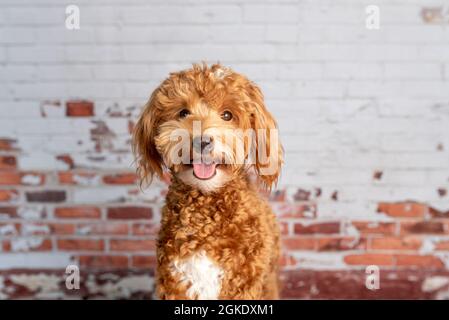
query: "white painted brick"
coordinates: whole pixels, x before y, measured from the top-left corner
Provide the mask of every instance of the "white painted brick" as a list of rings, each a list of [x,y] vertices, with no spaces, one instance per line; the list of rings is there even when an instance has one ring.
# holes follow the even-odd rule
[[[29,44],[35,42],[36,39],[35,34],[35,30],[31,28],[16,27],[12,28],[4,28],[0,27],[0,44],[4,45],[5,44]]]
[[[282,79],[294,80],[297,79],[309,79],[313,80],[322,78],[323,68],[321,63],[288,63],[284,64],[279,64],[279,78]]]
[[[38,25],[42,26],[51,25],[57,25],[55,24],[63,25],[65,18],[65,7],[61,6],[60,7],[44,6],[37,6],[33,7],[28,3],[26,4],[30,7],[18,6],[8,7],[5,9],[5,15],[7,18],[7,23],[13,25],[20,25],[33,26]]]
[[[218,43],[258,43],[263,42],[266,38],[265,34],[267,29],[263,26],[245,25],[213,25],[207,28],[208,32],[208,36],[211,42]]]
[[[123,22],[121,11],[122,13],[122,7],[117,5],[118,6],[111,6],[110,3],[105,2],[102,6],[92,5],[91,1],[89,6],[84,6],[80,14],[81,26],[82,29],[84,24],[88,26],[97,25],[115,25]]]
[[[417,25],[405,26],[390,26],[386,27],[386,41],[392,43],[409,43],[413,44],[426,43],[430,43],[439,44],[444,41],[448,41],[448,37],[446,32],[441,26],[437,25],[428,25],[424,27]]]
[[[81,168],[86,168],[100,170],[113,170],[134,169],[133,162],[134,162],[134,158],[130,151],[126,153],[119,153],[115,154],[111,153],[95,154],[90,155],[88,154],[74,154],[73,157],[74,162]]]
[[[2,107],[0,107],[0,117],[5,119],[8,117],[14,118],[18,117],[22,117],[35,118],[40,116],[40,112],[39,107],[35,102],[31,101],[10,101],[6,102],[2,102]],[[16,123],[10,122],[14,124]]]
[[[127,24],[148,24],[146,23],[159,24],[175,23],[179,24],[188,23],[192,24],[205,23],[209,23],[213,24],[218,23],[236,23],[241,21],[241,10],[239,6],[234,5],[200,6],[164,6],[152,5],[154,6],[138,7],[129,6],[123,8],[123,21]]]
[[[68,90],[68,96],[73,98],[88,99],[111,98],[118,98],[122,97],[123,93],[123,87],[120,83],[108,82],[104,82],[94,81],[88,82],[82,81],[84,82],[76,82],[72,83]]]
[[[77,189],[73,191],[73,202],[81,204],[98,203],[108,203],[121,202],[128,197],[128,188],[122,187],[108,187],[110,188],[102,187],[98,187],[96,188],[89,188]]]
[[[38,28],[36,31],[36,43],[43,44],[76,44],[81,43],[91,45],[93,45],[94,41],[94,36],[93,29],[88,27],[82,28],[82,27],[78,30],[69,30],[59,25],[60,26],[44,27]]]
[[[255,81],[272,80],[278,72],[278,64],[256,63],[239,63],[237,64],[230,64],[230,67],[236,71],[247,76],[251,80]]]
[[[69,168],[67,164],[63,162],[56,159],[55,155],[43,152],[33,151],[33,153],[20,156],[18,160],[18,167],[22,170],[49,170],[47,171],[56,170],[68,170]]]
[[[31,265],[33,268],[56,269],[64,269],[73,262],[72,262],[70,253],[36,253],[32,252],[30,253],[15,253],[4,255],[2,255],[2,259],[0,265],[0,269],[5,270],[17,268],[30,268]]]
[[[271,46],[263,45],[243,45],[234,47],[223,45],[211,45],[206,47],[201,45],[180,45],[175,44],[171,45],[131,45],[124,47],[124,57],[125,61],[136,61],[140,62],[144,61],[151,62],[169,62],[171,61],[180,62],[180,61],[189,63],[197,61],[207,61],[211,63],[219,60],[224,63],[227,61],[266,61],[274,58],[275,48]]]
[[[298,39],[298,27],[294,25],[293,26],[285,25],[268,25],[266,28],[266,35],[265,37],[266,41],[274,43],[296,43]]]
[[[364,22],[365,16],[365,8],[362,4],[354,5],[355,4],[350,5],[334,4],[333,5],[312,3],[307,5],[300,5],[299,9],[301,21],[312,24],[314,23],[337,24],[360,24],[363,26],[362,22]]]
[[[129,83],[125,84],[124,88],[124,92],[125,96],[129,97],[138,98],[142,99],[142,101],[146,100],[151,94],[151,92],[155,89],[156,89],[159,84],[160,83],[152,82],[153,83],[145,82],[131,82],[133,83]]]
[[[153,71],[148,65],[144,64],[129,64],[125,65],[109,64],[99,65],[87,68],[93,71],[94,79],[105,80],[143,80],[154,79],[155,77],[152,71]],[[169,75],[167,71],[164,75],[165,76]]]
[[[347,88],[346,84],[341,82],[317,81],[301,81],[296,84],[295,93],[295,97],[313,97],[336,98],[340,98],[344,96],[346,92]]]
[[[0,47],[0,61],[5,61],[6,59],[6,48],[4,48]]]
[[[345,63],[337,62],[324,63],[323,78],[328,79],[381,79],[383,75],[383,68],[381,64],[377,63],[353,63],[347,62]]]
[[[39,45],[37,46],[11,46],[7,48],[7,53],[9,61],[14,62],[22,62],[20,63],[28,62],[32,63],[51,62],[53,63],[58,62],[64,62],[64,48],[60,46],[47,46]]]
[[[385,63],[385,78],[390,79],[400,79],[404,80],[413,79],[432,79],[434,80],[441,79],[443,73],[441,65],[436,63],[418,63]]]
[[[299,14],[297,6],[287,5],[243,5],[243,18],[244,22],[274,23],[282,23],[297,22]]]
[[[37,79],[37,69],[35,66],[23,65],[7,65],[5,66],[0,66],[0,81],[29,81]]]
[[[202,43],[207,41],[209,37],[210,31],[202,26],[125,26],[123,27],[109,26],[107,27],[97,28],[95,36],[97,43],[161,43],[170,43],[174,42],[181,43]]]
[[[67,87],[65,83],[57,82],[48,83],[42,82],[36,83],[16,83],[13,87],[13,96],[17,99],[33,99],[42,101],[48,99],[55,99],[67,96]]]
[[[123,60],[123,55],[121,46],[105,45],[88,46],[84,45],[67,45],[64,49],[65,55],[65,59],[69,62],[115,62]]]
[[[59,65],[40,65],[37,69],[38,78],[41,80],[58,80],[62,81],[66,80],[92,80],[93,78],[92,67],[87,65],[73,65],[61,64]]]

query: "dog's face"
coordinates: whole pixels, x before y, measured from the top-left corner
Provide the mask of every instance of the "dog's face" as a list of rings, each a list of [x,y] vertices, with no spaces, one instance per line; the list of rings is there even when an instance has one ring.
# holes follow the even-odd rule
[[[219,65],[207,66],[194,65],[192,69],[171,74],[152,94],[136,125],[134,135],[134,149],[138,162],[138,171],[142,179],[151,181],[153,175],[162,176],[164,166],[185,183],[206,192],[214,191],[240,175],[253,168],[265,185],[269,187],[277,181],[282,161],[282,148],[279,142],[275,121],[264,105],[263,96],[259,88],[245,77]]]

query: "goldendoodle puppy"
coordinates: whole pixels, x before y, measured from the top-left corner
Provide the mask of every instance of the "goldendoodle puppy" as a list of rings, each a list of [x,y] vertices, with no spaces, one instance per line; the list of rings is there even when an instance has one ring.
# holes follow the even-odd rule
[[[269,188],[277,181],[283,161],[282,147],[279,141],[276,123],[264,104],[263,96],[259,88],[244,76],[218,64],[210,66],[194,65],[191,69],[173,73],[153,92],[141,115],[134,132],[134,150],[137,158],[138,172],[143,182],[150,182],[154,175],[162,177],[164,170],[169,170],[172,179],[162,213],[161,225],[157,245],[157,294],[162,299],[278,299],[278,286],[279,230],[275,217],[266,201],[259,195],[260,185]]]

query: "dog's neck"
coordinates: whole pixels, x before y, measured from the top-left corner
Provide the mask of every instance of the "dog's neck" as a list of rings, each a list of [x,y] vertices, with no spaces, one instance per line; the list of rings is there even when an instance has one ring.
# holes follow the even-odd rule
[[[197,199],[202,201],[206,200],[207,203],[215,204],[219,201],[223,201],[225,203],[229,203],[237,200],[241,195],[242,190],[251,192],[255,189],[255,185],[250,180],[247,174],[241,174],[236,177],[215,191],[206,193],[196,188],[185,183],[180,179],[175,176],[172,176],[171,183],[167,195],[167,205],[171,206],[175,206],[179,203],[181,203],[185,200],[190,199]]]

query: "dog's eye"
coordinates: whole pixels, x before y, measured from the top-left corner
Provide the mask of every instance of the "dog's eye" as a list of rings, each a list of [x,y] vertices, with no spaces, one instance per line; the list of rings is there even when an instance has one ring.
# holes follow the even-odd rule
[[[182,109],[184,110],[181,110],[179,114],[180,118],[184,118],[188,116],[190,113],[190,111],[186,109]]]
[[[221,118],[225,121],[230,121],[233,117],[232,113],[228,111],[225,111],[221,116]]]

